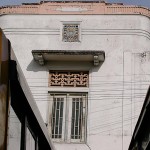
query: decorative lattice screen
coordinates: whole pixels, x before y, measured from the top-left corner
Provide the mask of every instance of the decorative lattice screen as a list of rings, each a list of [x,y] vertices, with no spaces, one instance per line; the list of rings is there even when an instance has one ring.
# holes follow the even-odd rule
[[[64,24],[63,29],[63,41],[66,42],[78,42],[79,40],[79,25],[77,24]]]
[[[88,87],[89,79],[89,74],[90,73],[81,71],[79,72],[80,71],[76,72],[62,71],[50,71],[49,74],[49,86],[54,86],[69,87]]]

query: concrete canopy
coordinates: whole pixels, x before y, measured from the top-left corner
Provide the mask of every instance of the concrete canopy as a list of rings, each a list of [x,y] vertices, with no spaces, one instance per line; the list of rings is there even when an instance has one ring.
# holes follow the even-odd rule
[[[37,61],[40,65],[44,65],[46,61],[73,61],[84,62],[82,61],[87,62],[93,62],[95,66],[99,65],[99,63],[104,61],[105,59],[105,53],[104,51],[100,51],[92,50],[93,51],[77,50],[70,51],[64,50],[32,50],[32,54],[35,61]]]

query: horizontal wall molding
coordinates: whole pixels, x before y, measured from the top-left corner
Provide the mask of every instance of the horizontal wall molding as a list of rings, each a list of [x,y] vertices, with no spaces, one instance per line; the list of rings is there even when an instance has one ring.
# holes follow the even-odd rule
[[[87,29],[83,28],[85,29],[81,29],[81,35],[109,35],[107,36],[112,35],[119,35],[121,36],[126,35],[130,35],[141,36],[145,37],[150,40],[150,32],[149,32],[145,30],[139,29]],[[4,28],[3,31],[4,31],[6,35],[11,35],[9,34],[14,35],[59,35],[61,34],[60,29],[56,29],[55,27],[55,29],[43,28]]]

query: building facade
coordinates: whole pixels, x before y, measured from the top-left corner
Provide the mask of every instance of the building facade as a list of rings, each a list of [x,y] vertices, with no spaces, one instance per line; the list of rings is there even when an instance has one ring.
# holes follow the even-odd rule
[[[29,88],[36,102],[56,148],[63,150],[69,149],[76,150],[100,150],[98,149],[107,150],[113,149],[118,150],[124,150],[128,149],[134,128],[138,118],[149,86],[150,76],[150,70],[149,66],[150,62],[150,10],[146,8],[134,6],[126,6],[122,4],[113,4],[96,1],[80,1],[76,2],[66,1],[62,1],[56,1],[27,4],[27,3],[20,6],[9,6],[1,8],[0,25],[7,38],[11,41],[13,52],[12,58],[18,62],[27,82]]]
[[[37,106],[29,89],[23,74],[19,66],[19,63],[16,63],[15,58],[12,58],[15,60],[11,60],[10,57],[13,52],[11,49],[11,43],[6,37],[0,28],[0,150],[13,150],[11,149],[20,150],[32,150],[30,149],[39,150],[44,150],[42,149],[51,150],[55,150],[54,146],[52,142],[44,122]]]

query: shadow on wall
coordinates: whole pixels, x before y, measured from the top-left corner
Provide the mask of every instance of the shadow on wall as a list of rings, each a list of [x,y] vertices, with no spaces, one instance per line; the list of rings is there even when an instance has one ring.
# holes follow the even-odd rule
[[[97,66],[93,66],[92,72],[98,72],[99,70],[102,66],[104,62],[101,61],[99,65]]]
[[[91,68],[93,72],[98,72],[98,71],[101,67],[103,63],[104,62],[99,62],[101,63],[97,66],[94,66],[93,62],[71,62],[65,61],[67,62],[63,61],[64,62],[58,61],[53,61],[45,62],[45,65],[41,65],[33,59],[27,67],[27,69],[25,70],[30,71],[37,72],[41,71],[54,70],[76,70],[80,71],[78,70],[89,71]]]
[[[43,66],[39,65],[34,59],[28,64],[30,65],[28,65],[26,70],[29,71],[37,72],[40,71],[45,71],[46,67],[45,69],[46,66]]]

